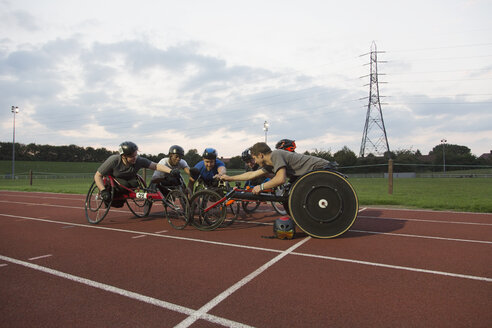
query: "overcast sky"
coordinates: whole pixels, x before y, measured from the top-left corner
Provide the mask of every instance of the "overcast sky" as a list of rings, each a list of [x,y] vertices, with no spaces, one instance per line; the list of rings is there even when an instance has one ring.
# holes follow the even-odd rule
[[[130,140],[136,142],[143,153],[166,153],[171,145],[176,144],[202,152],[205,147],[215,147],[223,157],[235,156],[256,142],[265,140],[264,121],[270,123],[266,139],[272,148],[280,138],[296,139],[298,151],[329,150],[333,153],[347,146],[359,155],[367,108],[369,91],[369,55],[372,42],[377,44],[379,80],[379,89],[390,150],[417,149],[426,154],[444,138],[448,143],[468,146],[477,157],[492,149],[492,1],[479,0],[405,1],[250,0],[246,1],[218,0],[149,1],[103,0],[0,0],[0,141],[12,142],[13,118],[10,106],[18,106],[20,111],[16,116],[16,142],[25,143],[103,147],[116,151],[119,142]],[[374,129],[374,139],[382,132]]]

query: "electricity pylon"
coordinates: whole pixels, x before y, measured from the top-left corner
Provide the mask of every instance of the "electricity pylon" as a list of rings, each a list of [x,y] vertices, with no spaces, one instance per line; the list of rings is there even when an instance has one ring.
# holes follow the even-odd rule
[[[371,46],[370,59],[370,74],[362,77],[370,77],[368,102],[366,119],[364,128],[359,156],[363,157],[367,154],[371,153],[375,155],[384,155],[384,153],[390,151],[388,140],[383,118],[379,92],[379,83],[385,83],[378,81],[378,76],[384,74],[378,74],[378,70],[377,66],[378,62],[377,58],[378,50],[377,52],[375,42],[373,41]]]

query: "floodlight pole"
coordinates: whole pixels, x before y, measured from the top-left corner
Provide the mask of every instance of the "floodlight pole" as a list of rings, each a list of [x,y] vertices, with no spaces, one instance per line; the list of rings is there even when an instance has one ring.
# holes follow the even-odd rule
[[[13,119],[13,132],[12,159],[12,179],[15,179],[15,117],[17,112],[18,114],[19,110],[17,106],[12,106],[11,108],[11,112],[14,114]]]
[[[445,159],[445,145],[447,141],[445,138],[443,139],[441,139],[443,154],[443,170],[444,174],[446,172]]]
[[[267,134],[269,126],[269,124],[265,119],[264,123],[263,128],[265,132],[265,143],[267,143]]]

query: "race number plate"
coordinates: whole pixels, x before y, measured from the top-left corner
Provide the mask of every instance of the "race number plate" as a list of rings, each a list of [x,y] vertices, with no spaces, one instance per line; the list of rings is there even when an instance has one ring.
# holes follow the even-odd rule
[[[147,197],[147,193],[145,192],[140,191],[136,192],[136,198],[139,199],[146,199]]]

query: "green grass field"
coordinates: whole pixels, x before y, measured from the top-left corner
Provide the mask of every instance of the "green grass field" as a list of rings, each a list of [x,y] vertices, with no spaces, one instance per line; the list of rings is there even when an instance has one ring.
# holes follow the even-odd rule
[[[439,210],[448,210],[492,213],[492,178],[426,178],[394,179],[393,194],[388,194],[388,180],[381,178],[348,178],[358,195],[361,206],[372,205],[387,205],[411,208],[421,208]],[[0,190],[40,191],[49,192],[86,194],[92,181],[90,177],[82,178],[68,178],[50,179],[45,177],[34,179],[31,187],[28,179],[0,179]],[[76,173],[94,173],[99,165],[98,163],[63,163],[41,162],[19,162],[16,166],[16,172],[27,172],[30,168],[35,172],[43,172],[52,174],[59,173],[71,174]],[[5,175],[11,173],[11,162],[5,161],[0,161],[0,175]],[[147,171],[147,181],[151,178],[152,171]],[[243,171],[228,170],[233,175]]]

